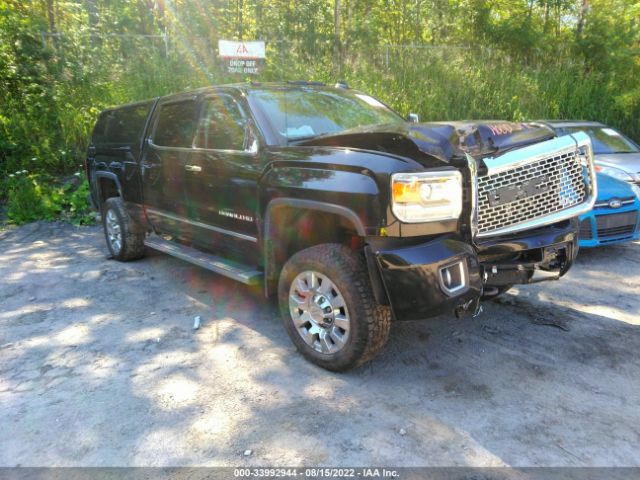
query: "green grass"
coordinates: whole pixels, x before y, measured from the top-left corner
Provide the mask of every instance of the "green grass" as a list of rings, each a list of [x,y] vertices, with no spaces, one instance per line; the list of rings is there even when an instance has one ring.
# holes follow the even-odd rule
[[[4,184],[7,199],[4,211],[8,223],[18,225],[38,220],[50,220],[61,219],[76,225],[88,225],[94,222],[94,217],[88,202],[89,189],[87,181],[78,177],[73,177],[64,182],[45,174],[31,173],[23,170],[9,174]]]
[[[518,121],[551,118],[600,120],[622,130],[636,140],[640,140],[640,88],[626,85],[614,75],[591,69],[567,56],[548,62],[526,63],[515,61],[500,53],[450,49],[406,49],[392,52],[388,66],[381,51],[346,60],[339,77],[332,70],[330,53],[311,58],[302,52],[271,58],[259,80],[308,79],[322,80],[332,84],[338,79],[347,80],[352,86],[377,96],[402,114],[416,112],[423,121],[472,119],[500,119]],[[104,107],[209,85],[248,80],[226,74],[212,61],[204,64],[176,51],[167,58],[157,52],[142,49],[131,53],[127,58],[101,57],[79,49],[76,56],[62,54],[41,76],[27,76],[16,91],[10,91],[4,105],[0,107],[0,201],[5,203],[6,214],[11,222],[22,223],[38,219],[65,218],[77,223],[90,222],[86,200],[86,184],[60,184],[56,179],[81,170],[89,137],[98,114]]]

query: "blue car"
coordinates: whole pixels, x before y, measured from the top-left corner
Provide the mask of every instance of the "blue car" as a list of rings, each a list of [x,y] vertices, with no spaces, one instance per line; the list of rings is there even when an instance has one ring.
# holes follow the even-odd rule
[[[640,209],[640,147],[616,130],[598,122],[564,120],[541,120],[533,123],[552,129],[558,136],[566,135],[580,131],[585,132],[591,138],[597,174],[598,197],[592,211],[580,217],[579,246],[588,248],[640,239],[639,213]],[[626,170],[638,172],[636,181],[635,173],[627,174]]]
[[[588,248],[640,239],[640,199],[637,193],[637,187],[633,188],[629,183],[598,172],[596,177],[598,192],[597,199],[593,209],[580,217],[579,246]]]

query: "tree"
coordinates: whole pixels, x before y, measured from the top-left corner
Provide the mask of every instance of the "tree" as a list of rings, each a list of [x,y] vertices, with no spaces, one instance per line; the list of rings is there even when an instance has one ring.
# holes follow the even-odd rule
[[[582,34],[584,27],[586,17],[588,8],[588,0],[582,0],[581,3],[577,25],[576,30],[576,36],[579,38]]]
[[[55,8],[54,0],[46,0],[47,6],[47,14],[49,25],[49,31],[52,35],[56,33]]]
[[[341,45],[340,34],[341,0],[334,0],[334,39],[333,56],[334,54],[333,63],[333,68],[335,73],[339,74],[341,70]]]

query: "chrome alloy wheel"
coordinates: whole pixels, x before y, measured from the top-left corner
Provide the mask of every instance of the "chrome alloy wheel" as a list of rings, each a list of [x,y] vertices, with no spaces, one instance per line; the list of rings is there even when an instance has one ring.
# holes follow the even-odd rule
[[[333,354],[341,350],[345,345],[349,337],[350,325],[349,314],[342,295],[333,282],[326,276],[314,271],[303,271],[294,278],[289,291],[289,304],[291,317],[298,332],[306,344],[318,352],[325,354]]]
[[[117,255],[120,251],[122,247],[122,238],[121,227],[118,221],[118,218],[113,210],[109,209],[106,214],[106,228],[108,240],[112,249],[113,253]]]

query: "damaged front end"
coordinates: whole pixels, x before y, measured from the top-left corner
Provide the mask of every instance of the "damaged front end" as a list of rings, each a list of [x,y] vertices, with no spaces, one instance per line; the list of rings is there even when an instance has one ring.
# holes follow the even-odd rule
[[[458,314],[478,312],[479,299],[495,296],[515,284],[525,284],[558,279],[568,271],[578,252],[577,217],[591,209],[597,196],[595,176],[590,140],[585,134],[578,133],[507,151],[498,156],[477,158],[466,152],[469,188],[467,192],[467,209],[462,213],[469,216],[460,222],[467,227],[452,235],[442,235],[426,242],[419,242],[417,237],[411,245],[385,240],[372,241],[370,254],[375,260],[387,302],[392,306],[396,319],[410,320],[430,317],[448,311],[454,311]]]

